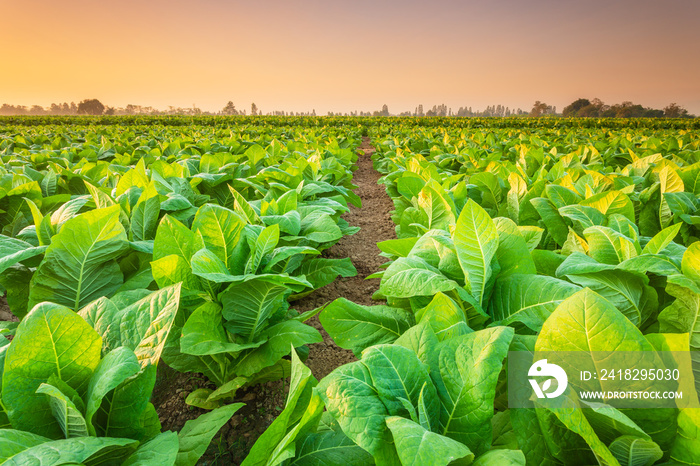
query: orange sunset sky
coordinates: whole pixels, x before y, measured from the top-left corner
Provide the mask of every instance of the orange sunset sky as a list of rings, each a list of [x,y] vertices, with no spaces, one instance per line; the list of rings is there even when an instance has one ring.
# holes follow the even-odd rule
[[[386,103],[392,113],[444,103],[455,111],[461,106],[471,106],[475,110],[496,104],[529,110],[536,99],[561,108],[580,97],[598,97],[610,105],[628,100],[659,109],[674,101],[700,115],[700,0],[499,0],[489,1],[309,0],[287,1],[158,0],[84,1],[0,0],[0,15],[4,20],[0,36],[0,103],[31,105],[96,98],[115,108],[131,103],[165,109],[170,105],[218,111],[231,99],[240,110],[254,102],[263,110],[338,112],[377,110]]]

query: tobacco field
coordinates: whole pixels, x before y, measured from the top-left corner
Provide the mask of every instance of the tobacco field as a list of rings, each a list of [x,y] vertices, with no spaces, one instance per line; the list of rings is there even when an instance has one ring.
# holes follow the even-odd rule
[[[162,117],[0,117],[0,286],[4,294],[0,326],[0,465],[188,465],[203,464],[284,465],[437,465],[700,465],[700,134],[695,120],[463,118]],[[529,408],[510,407],[508,395],[509,352],[548,352],[637,352],[691,355],[691,376],[678,381],[693,402],[662,408],[619,409],[605,403],[579,399],[571,388],[553,404],[536,402]],[[283,402],[252,438],[236,435],[254,411],[247,401],[264,398],[264,387],[283,387]],[[177,396],[189,420],[175,427],[155,399],[168,396],[168,376],[190,387]],[[380,238],[372,226],[359,226],[347,219],[368,216],[384,219],[391,236]],[[343,363],[315,366],[320,349],[341,354]],[[363,198],[359,182],[381,190]],[[370,263],[356,260],[367,249]]]

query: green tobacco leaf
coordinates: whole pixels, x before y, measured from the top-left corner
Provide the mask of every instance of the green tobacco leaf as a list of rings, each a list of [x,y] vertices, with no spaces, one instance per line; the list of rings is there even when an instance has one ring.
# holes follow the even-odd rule
[[[557,244],[561,246],[566,242],[568,235],[568,227],[564,220],[550,200],[543,198],[534,198],[529,201],[534,207],[540,216],[548,234],[552,237]]]
[[[515,274],[536,274],[536,268],[526,242],[520,233],[517,226],[512,220],[505,218],[497,218],[493,220],[499,235],[498,248],[496,252],[496,257],[501,268],[499,273],[499,277],[503,277]]]
[[[362,354],[362,362],[368,369],[372,378],[373,385],[380,399],[387,408],[389,414],[410,417],[411,413],[406,407],[412,407],[414,411],[419,405],[419,399],[422,394],[429,425],[437,425],[440,405],[434,386],[430,378],[428,366],[420,361],[416,353],[411,350],[399,345],[378,345],[369,348]]]
[[[498,449],[489,451],[478,457],[472,464],[472,466],[488,466],[492,465],[507,466],[526,466],[526,460],[524,454],[519,450],[508,450]]]
[[[404,333],[393,344],[401,346],[410,350],[418,357],[420,361],[428,365],[432,362],[439,341],[431,327],[426,323],[422,323],[412,327]],[[433,389],[426,389],[427,385],[422,390],[421,396],[419,396],[418,409],[423,409],[422,417],[426,424],[432,426],[437,426],[434,419],[428,418],[428,407],[425,403],[428,401],[427,397]]]
[[[16,263],[26,260],[44,253],[48,246],[40,246],[36,247],[29,243],[18,239],[0,235],[0,274]]]
[[[614,214],[621,214],[628,218],[631,222],[635,222],[635,217],[634,206],[627,195],[619,191],[607,191],[595,195],[581,201],[580,205],[593,207],[608,217]]]
[[[246,349],[258,347],[266,341],[260,340],[247,344],[239,344],[230,342],[224,329],[220,306],[215,303],[208,302],[197,308],[188,319],[183,328],[180,343],[181,349],[183,353],[199,356],[227,353],[236,353]]]
[[[241,354],[236,363],[234,373],[246,377],[250,377],[275,364],[283,357],[289,354],[290,346],[297,348],[303,345],[320,342],[323,340],[317,329],[296,320],[288,320],[276,324],[263,331],[257,338],[266,342],[257,348],[247,350]]]
[[[444,292],[458,288],[460,284],[449,279],[436,268],[430,265],[424,260],[417,257],[398,258],[391,264],[385,272],[381,282],[379,292],[386,297],[407,298],[417,296],[431,296],[438,292]]]
[[[415,317],[419,323],[428,323],[440,341],[442,341],[462,335],[471,332],[464,310],[453,300],[445,294],[438,292],[427,306],[416,312]]]
[[[198,279],[192,272],[189,262],[176,254],[172,254],[151,262],[152,275],[158,286],[162,288],[180,283],[182,283],[183,289],[191,291],[201,291],[202,288]]]
[[[305,261],[299,269],[298,274],[305,276],[308,281],[312,284],[314,289],[320,288],[333,282],[338,276],[345,277],[352,277],[357,275],[357,271],[352,263],[350,258],[337,259],[316,258]]]
[[[109,351],[122,346],[127,347],[134,351],[142,366],[149,364],[156,365],[161,355],[178,310],[182,285],[176,284],[151,293],[135,302],[121,309],[116,306],[113,301],[103,298],[92,303],[80,311],[80,315],[102,335],[105,350]]]
[[[65,438],[84,437],[89,435],[86,421],[79,409],[71,400],[70,398],[59,389],[53,385],[42,383],[37,390],[37,393],[41,393],[47,395],[52,412],[64,433]]]
[[[137,359],[133,351],[125,347],[120,347],[107,354],[97,367],[91,378],[88,388],[87,397],[87,402],[85,414],[90,434],[94,436],[96,432],[92,422],[94,416],[100,407],[105,396],[129,378],[134,376],[139,372],[141,368]]]
[[[297,445],[295,457],[290,464],[290,466],[314,466],[340,464],[348,466],[365,466],[373,463],[372,456],[363,449],[357,445],[342,432],[325,431],[307,435],[301,442],[297,442]]]
[[[456,441],[425,429],[411,420],[398,417],[388,417],[386,422],[393,435],[402,465],[406,466],[433,465],[438,466],[457,465],[461,464],[466,465],[470,463],[474,456],[472,452],[464,445]]]
[[[7,350],[2,381],[2,400],[13,427],[29,431],[51,438],[59,438],[64,436],[60,426],[52,417],[50,404],[45,395],[36,393],[40,384],[55,374],[79,393],[84,394],[91,376],[100,361],[101,338],[82,318],[67,308],[52,303],[44,303],[35,307],[21,322],[12,343]]]
[[[329,413],[337,420],[340,427],[345,434],[359,446],[371,454],[378,464],[400,464],[391,433],[385,423],[385,418],[390,414],[373,386],[372,378],[368,369],[362,362],[358,361],[341,366],[322,379],[318,386],[319,394],[322,398]]]
[[[136,449],[138,442],[130,439],[85,437],[46,442],[26,449],[14,455],[3,464],[9,466],[40,465],[97,464],[103,464],[106,458],[115,464],[119,464]]]
[[[394,255],[398,257],[407,257],[413,247],[416,243],[418,239],[416,236],[411,238],[396,239],[388,240],[377,243],[377,247],[383,252],[385,253]]]
[[[609,447],[610,451],[619,462],[621,466],[651,466],[663,457],[663,453],[659,446],[651,440],[629,436],[621,436],[612,442]]]
[[[684,275],[689,278],[700,284],[700,242],[695,242],[689,246],[683,256],[682,261],[681,268]]]
[[[126,459],[122,466],[161,465],[163,466],[175,464],[179,446],[178,436],[175,432],[167,431],[158,435],[153,439],[139,446],[137,450]]]
[[[295,351],[291,350],[292,358],[292,373],[290,381],[290,386],[285,408],[256,442],[251,449],[249,454],[241,466],[275,466],[294,456],[297,437],[306,433],[309,429],[317,424],[323,411],[322,401],[314,389],[317,383],[311,372],[300,360]]]
[[[466,278],[468,289],[477,301],[481,305],[486,284],[490,277],[491,271],[490,263],[498,248],[498,232],[491,218],[477,203],[470,199],[465,205],[457,221],[453,235],[453,239],[457,252],[458,259]]]
[[[272,252],[278,244],[280,237],[280,230],[279,225],[271,225],[262,230],[255,242],[255,244],[246,267],[245,273],[256,273],[264,256]]]
[[[636,256],[641,252],[638,245],[629,238],[608,227],[593,226],[583,231],[584,235],[589,247],[589,255],[597,261],[604,264],[616,265],[626,260]]]
[[[586,452],[582,450],[581,446],[562,441],[563,437],[556,434],[556,429],[563,425],[568,431],[568,435],[575,434],[581,438],[574,437],[578,440],[582,439],[589,448],[597,461],[601,464],[612,466],[621,466],[617,460],[602,441],[598,437],[585,417],[581,408],[573,394],[569,392],[557,398],[547,399],[547,404],[540,406],[540,400],[535,401],[537,408],[537,413],[541,425],[545,426],[543,430],[550,443],[559,443],[561,448],[557,455],[558,459],[566,464],[574,462],[589,461],[586,457]]]
[[[596,225],[601,226],[605,225],[606,218],[597,208],[580,205],[569,205],[559,208],[559,213],[564,217],[568,218],[573,223],[573,227],[577,234],[581,235],[585,229]]]
[[[537,332],[545,321],[562,301],[579,290],[579,286],[551,277],[539,275],[512,275],[497,280],[492,297],[489,310],[495,322],[499,322],[504,325],[509,325],[518,322]]]
[[[575,366],[569,366],[564,358],[557,363],[568,373],[577,373],[582,370],[590,370],[595,371],[595,367],[603,367],[606,362],[595,359],[607,351],[639,352],[639,360],[636,364],[643,364],[645,354],[654,351],[653,347],[636,327],[608,301],[590,289],[586,288],[578,292],[560,304],[543,326],[536,343],[536,351],[574,351],[591,352],[591,354],[577,358]],[[663,448],[667,446],[676,429],[676,420],[677,411],[673,409],[635,409],[625,411],[626,415],[646,432]],[[605,391],[614,381],[607,382],[598,380],[595,390]],[[628,359],[631,368],[635,361]],[[572,378],[569,385],[577,383]],[[586,390],[594,389],[588,384]]]
[[[236,247],[247,222],[236,213],[224,207],[212,204],[206,204],[199,209],[193,221],[192,228],[192,232],[198,232],[202,236],[204,243],[209,250],[213,251],[226,266],[227,270],[234,270],[234,264],[236,257]]]
[[[0,462],[4,463],[8,459],[17,454],[25,450],[40,444],[50,441],[50,439],[33,434],[32,433],[8,428],[0,429]]]
[[[223,307],[222,315],[226,320],[226,327],[232,333],[239,335],[248,343],[252,342],[255,336],[261,332],[268,324],[269,317],[286,305],[285,295],[290,291],[288,287],[259,279],[253,279],[245,283],[232,285],[219,296]]]
[[[440,433],[464,444],[473,452],[478,455],[489,449],[492,437],[492,428],[491,421],[494,411],[493,406],[498,375],[514,333],[512,328],[504,327],[497,327],[474,332],[455,339],[445,341],[439,349],[438,366],[431,369],[441,403],[440,422]]]
[[[180,222],[169,215],[165,215],[158,225],[154,241],[153,260],[156,261],[170,255],[174,254],[189,262],[194,252],[200,249],[203,245],[198,244],[195,239],[196,235]]]
[[[42,262],[33,277],[29,297],[29,308],[43,301],[49,301],[69,307],[76,312],[86,304],[102,296],[110,296],[124,283],[122,273],[115,260],[128,248],[126,233],[119,220],[120,206],[115,206],[88,212],[71,219],[64,224],[59,233],[54,236]]]
[[[130,239],[134,241],[152,240],[155,236],[161,204],[153,181],[151,181],[148,186],[141,194],[131,214]]]
[[[685,465],[695,465],[700,464],[700,410],[691,408],[692,409],[682,409],[679,414],[678,419],[678,433],[674,440],[671,450],[671,459]]]
[[[93,417],[92,423],[97,436],[121,438],[131,438],[142,440],[145,434],[145,429],[141,422],[148,407],[155,383],[156,375],[156,367],[148,365],[132,376],[125,380],[104,396],[99,408]]]
[[[320,316],[320,320],[324,328],[341,348],[350,349],[358,356],[368,346],[384,343],[391,343],[395,340],[412,325],[412,320],[406,311],[388,306],[364,306],[356,304],[344,298],[339,298],[326,306]]]
[[[682,224],[678,223],[664,229],[653,237],[646,245],[642,251],[642,254],[658,254],[666,248],[673,240],[677,235],[681,228]]]

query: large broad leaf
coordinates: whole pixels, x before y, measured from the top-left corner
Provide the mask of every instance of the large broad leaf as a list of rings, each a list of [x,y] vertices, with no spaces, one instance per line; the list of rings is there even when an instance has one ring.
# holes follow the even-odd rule
[[[275,313],[287,306],[285,296],[289,291],[288,287],[259,279],[254,279],[244,283],[232,285],[219,296],[223,306],[223,316],[227,321],[226,326],[229,331],[241,336],[248,343],[252,342],[255,336],[261,332],[268,324],[269,318]]]
[[[80,315],[102,335],[105,350],[109,351],[122,346],[128,347],[134,351],[142,365],[151,364],[156,366],[161,354],[178,310],[181,288],[181,284],[176,284],[151,293],[145,297],[121,309],[116,306],[113,301],[103,298],[92,303],[80,311]]]
[[[245,350],[237,359],[234,371],[239,376],[250,377],[275,364],[290,352],[290,347],[298,347],[308,344],[321,342],[322,338],[318,330],[297,320],[286,320],[271,326],[263,331],[256,339],[266,342],[256,348]]]
[[[199,356],[227,353],[236,353],[246,349],[258,347],[266,341],[260,340],[247,344],[239,344],[230,341],[224,329],[220,306],[215,303],[208,302],[197,308],[188,319],[182,330],[180,344],[182,352],[192,355]]]
[[[296,452],[295,457],[290,464],[290,466],[317,466],[325,464],[342,464],[348,466],[365,466],[372,463],[372,456],[363,449],[357,445],[342,432],[326,431],[316,433],[307,435],[301,442],[297,442]]]
[[[119,220],[120,206],[116,206],[95,210],[80,215],[66,222],[58,234],[54,236],[42,262],[33,277],[29,298],[29,308],[43,301],[48,301],[63,305],[77,311],[88,303],[102,296],[110,296],[123,284],[123,275],[115,260],[128,247],[126,233]]]
[[[536,268],[526,242],[515,223],[509,219],[500,217],[493,220],[498,232],[499,241],[496,253],[496,257],[501,268],[499,273],[499,277],[503,277],[515,274],[536,274]]]
[[[417,296],[431,296],[438,292],[444,292],[458,288],[459,284],[443,275],[439,270],[418,257],[397,258],[384,273],[380,286],[379,292],[386,297],[407,298]]]
[[[589,255],[597,261],[604,264],[610,264],[614,265],[636,256],[641,253],[638,245],[633,240],[609,227],[594,226],[588,228],[583,232],[589,247]]]
[[[168,431],[160,434],[151,440],[143,444],[131,455],[127,459],[121,466],[139,466],[149,464],[170,465],[175,463],[179,447],[178,435],[174,432]]]
[[[188,262],[194,253],[203,247],[202,241],[196,241],[199,237],[179,221],[169,215],[165,215],[158,225],[154,241],[153,260],[156,261],[170,255],[175,254]]]
[[[87,397],[87,404],[85,412],[87,422],[91,435],[96,435],[95,429],[92,423],[92,419],[100,407],[105,396],[129,378],[135,376],[141,369],[137,359],[132,350],[125,347],[120,347],[110,352],[100,363],[96,369],[89,383]]]
[[[236,411],[243,407],[244,403],[234,403],[236,404],[227,405],[204,414],[193,420],[187,421],[178,435],[179,443],[179,449],[175,463],[175,466],[194,466],[206,450],[212,439],[223,425],[227,423]]]
[[[322,379],[318,386],[319,395],[322,397],[328,411],[338,422],[341,429],[354,442],[372,455],[378,464],[400,465],[400,461],[398,457],[391,433],[385,423],[385,418],[390,414],[373,385],[373,381],[369,369],[359,361],[341,366]]]
[[[284,409],[265,432],[259,438],[242,464],[242,466],[275,466],[294,456],[296,441],[298,436],[302,435],[318,422],[323,410],[323,405],[319,395],[312,389],[318,384],[311,372],[299,359],[296,352],[292,350],[292,372],[289,391]]]
[[[491,261],[496,253],[499,243],[498,232],[491,217],[477,203],[470,199],[465,205],[457,221],[453,234],[453,240],[456,248],[458,259],[464,273],[467,287],[479,304],[481,304],[487,282],[491,273]]]
[[[446,466],[450,464],[457,465],[461,464],[465,465],[470,463],[474,455],[465,445],[436,433],[430,432],[411,420],[398,417],[388,417],[386,422],[393,435],[397,450],[403,466],[418,466],[425,465]]]
[[[226,266],[230,270],[234,270],[234,266],[237,258],[237,246],[244,228],[247,222],[238,214],[224,207],[212,204],[206,204],[199,209],[192,224],[192,231],[197,232],[201,235],[206,246],[209,250],[213,251]]]
[[[49,439],[27,432],[8,428],[0,429],[0,462],[4,463],[6,460],[19,453],[34,446],[50,441]]]
[[[379,345],[369,348],[363,353],[362,362],[368,369],[379,397],[387,408],[390,415],[399,415],[405,417],[414,417],[421,405],[426,409],[425,416],[426,425],[437,426],[439,413],[439,401],[433,384],[430,378],[428,366],[420,361],[416,353],[411,350],[399,345]]]
[[[700,288],[699,284],[683,275],[676,275],[668,277],[666,292],[677,299],[660,313],[658,319],[661,332],[667,332],[688,333],[696,389],[700,390]]]
[[[490,313],[495,322],[499,322],[506,325],[510,325],[517,322],[536,332],[540,329],[543,323],[562,301],[576,292],[581,288],[571,283],[551,277],[539,275],[524,275],[516,274],[497,280],[490,303]]]
[[[132,211],[130,229],[130,240],[135,241],[152,240],[155,236],[161,204],[153,181],[151,181],[148,186],[142,193]]]
[[[344,298],[339,298],[325,307],[320,317],[323,327],[340,347],[352,350],[357,356],[366,348],[373,345],[393,342],[412,325],[411,316],[404,310],[387,306],[364,306],[356,304]]]
[[[578,292],[560,304],[543,326],[537,340],[535,350],[540,351],[558,352],[573,351],[584,352],[578,357],[569,360],[577,362],[573,365],[562,358],[556,362],[569,374],[578,373],[582,370],[596,371],[595,367],[605,367],[605,361],[596,359],[605,357],[605,352],[620,351],[631,353],[639,352],[638,365],[647,361],[654,348],[634,325],[608,301],[590,289],[586,288]],[[676,430],[676,409],[626,409],[625,414],[645,431],[651,435],[653,440],[666,449]],[[616,382],[596,380],[594,389],[590,384],[585,390],[598,390],[605,391]],[[629,356],[627,362],[631,366],[636,362]],[[569,383],[574,386],[577,382],[572,378]]]
[[[602,270],[594,273],[569,274],[565,276],[575,283],[583,287],[587,287],[599,294],[610,302],[635,325],[639,326],[658,309],[658,301],[656,291],[651,287],[645,284],[646,277],[641,277],[622,270]]]
[[[41,393],[47,395],[53,414],[60,426],[66,438],[83,437],[88,436],[88,427],[85,419],[80,410],[71,399],[58,388],[53,385],[42,383],[37,390],[37,393]]]
[[[519,450],[494,449],[487,452],[477,458],[472,464],[472,466],[489,466],[493,465],[506,466],[526,466],[526,459],[523,453]],[[541,466],[547,463],[537,463]]]
[[[418,323],[428,323],[435,333],[437,338],[442,341],[471,332],[464,310],[453,300],[445,294],[438,292],[427,306],[417,311],[415,316]]]
[[[608,466],[621,466],[617,460],[598,436],[584,415],[583,410],[577,401],[574,394],[570,390],[565,394],[555,398],[547,399],[545,406],[539,406],[540,400],[536,401],[536,413],[549,447],[554,453],[557,459],[565,464],[579,463],[586,464],[596,461],[600,464]],[[586,451],[586,446],[591,449]]]
[[[651,440],[647,439],[630,436],[621,436],[612,442],[609,447],[610,452],[614,455],[619,462],[621,466],[651,466],[663,457],[663,453],[659,446]]]
[[[4,272],[8,268],[17,263],[44,253],[48,247],[45,246],[38,246],[36,247],[29,243],[15,238],[0,235],[0,273]]]
[[[675,439],[671,451],[671,458],[681,464],[694,465],[700,464],[700,410],[692,408],[681,410],[678,419],[678,434]]]
[[[91,420],[97,436],[123,438],[130,438],[142,440],[146,437],[146,427],[142,422],[150,405],[149,401],[155,385],[156,367],[149,365],[142,369],[136,374],[126,379],[103,397],[100,406]]]
[[[476,332],[457,338],[445,341],[439,349],[436,367],[431,367],[432,377],[436,385],[441,404],[439,433],[467,445],[471,451],[478,455],[489,449],[492,438],[492,428],[491,421],[494,411],[494,402],[496,385],[509,345],[514,333],[512,328],[504,327],[496,327]]]
[[[60,426],[53,418],[50,405],[45,395],[36,393],[40,384],[47,381],[52,375],[56,375],[79,393],[84,394],[91,376],[100,361],[101,338],[82,318],[67,308],[55,304],[45,303],[34,308],[20,324],[12,343],[7,350],[2,381],[2,400],[13,427],[52,438],[59,438],[64,436]]]
[[[357,275],[357,271],[353,265],[350,258],[337,259],[315,258],[306,261],[302,264],[298,272],[299,275],[304,275],[307,280],[312,284],[314,289],[323,287],[333,282],[338,276],[345,277],[352,277]]]
[[[28,448],[12,456],[3,464],[9,466],[40,465],[96,464],[103,464],[106,458],[118,465],[136,449],[138,442],[130,439],[112,438],[81,437],[47,442]]]

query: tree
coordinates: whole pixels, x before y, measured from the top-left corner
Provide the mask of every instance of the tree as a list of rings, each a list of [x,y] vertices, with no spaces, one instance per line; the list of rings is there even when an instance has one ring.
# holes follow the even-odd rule
[[[222,110],[221,113],[224,115],[238,115],[239,113],[236,109],[234,103],[231,101],[229,101]]]
[[[95,99],[85,99],[78,104],[77,111],[78,114],[95,115],[102,115],[105,109],[105,107],[99,100]]]
[[[553,108],[545,103],[544,102],[536,101],[529,115],[531,117],[538,117],[549,114],[553,114]]]
[[[254,116],[258,115],[259,114],[259,110],[255,103],[252,103],[251,106],[251,115]]]
[[[680,106],[676,103],[672,103],[663,109],[663,116],[667,118],[680,118],[687,117],[688,113],[686,109]]]

